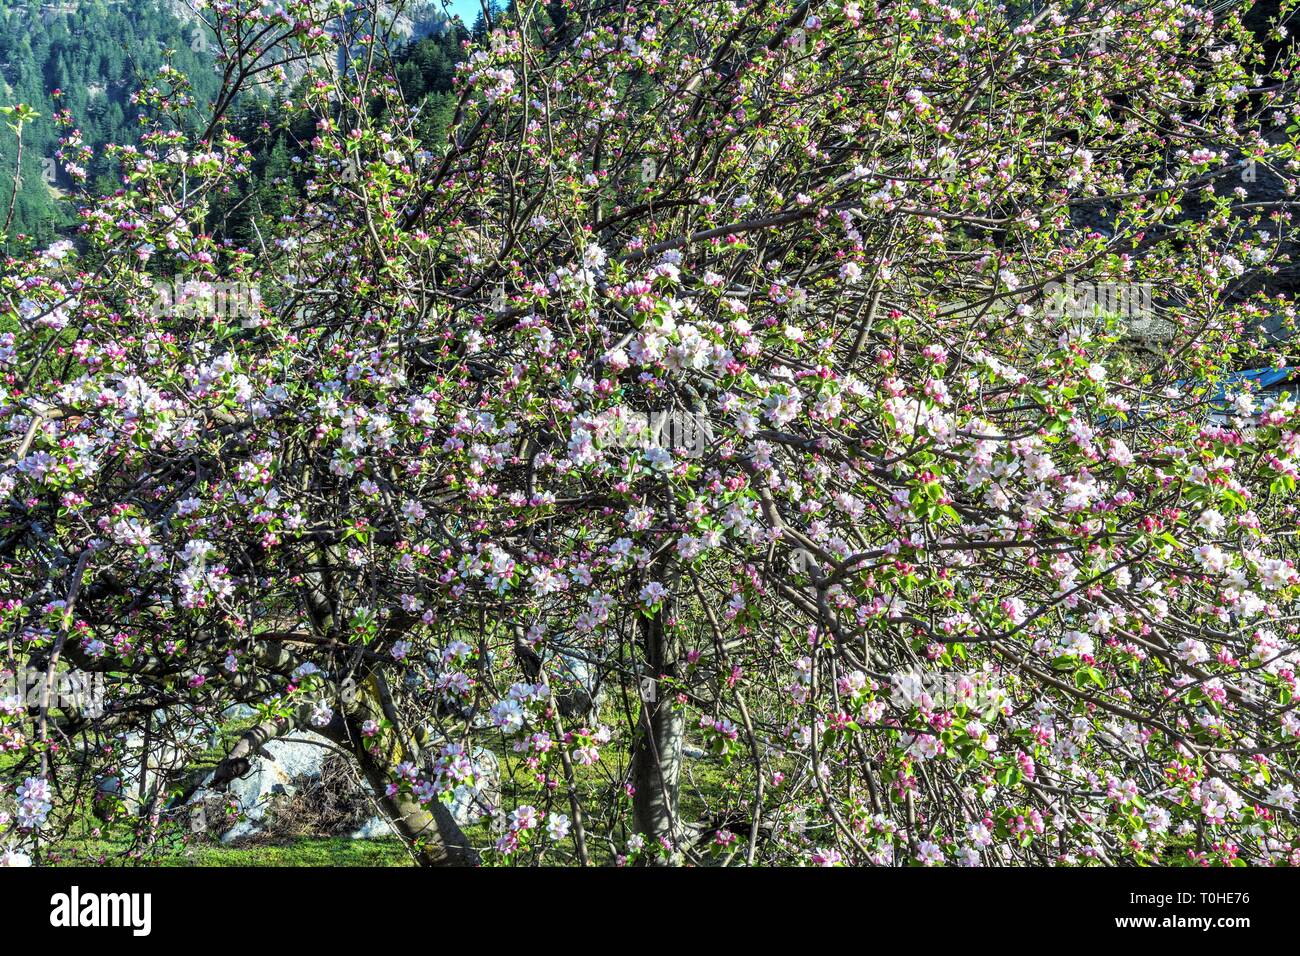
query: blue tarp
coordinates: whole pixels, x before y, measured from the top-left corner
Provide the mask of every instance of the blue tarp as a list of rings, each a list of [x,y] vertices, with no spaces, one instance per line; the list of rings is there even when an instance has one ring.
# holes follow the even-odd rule
[[[1288,367],[1279,367],[1248,370],[1229,374],[1215,398],[1221,399],[1229,392],[1234,393],[1242,390],[1259,391],[1268,389],[1300,377],[1300,369]]]
[[[1227,409],[1229,399],[1244,391],[1258,394],[1282,386],[1291,386],[1284,389],[1295,393],[1300,391],[1300,367],[1273,367],[1229,373],[1209,401],[1211,405],[1221,410]],[[1122,430],[1127,424],[1119,420],[1110,421],[1106,415],[1098,415],[1094,422],[1095,427],[1111,430]],[[1129,413],[1128,427],[1141,420],[1140,409]],[[1179,380],[1173,384],[1181,390],[1192,384],[1189,380]]]

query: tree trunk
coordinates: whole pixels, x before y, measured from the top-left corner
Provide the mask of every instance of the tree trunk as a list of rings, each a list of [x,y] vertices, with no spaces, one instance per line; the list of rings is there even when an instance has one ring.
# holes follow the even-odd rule
[[[665,605],[653,618],[639,618],[639,625],[649,676],[654,677],[653,694],[642,693],[642,716],[633,755],[633,827],[647,839],[647,860],[658,860],[651,842],[670,841],[675,853],[683,834],[677,819],[677,812],[685,726],[684,712],[674,705],[673,696],[664,690],[662,676],[672,677],[676,675],[677,657],[674,640],[668,635],[665,625],[668,609]]]
[[[379,678],[372,676],[365,683],[345,713],[336,713],[330,725],[319,730],[322,734],[353,754],[388,820],[422,866],[477,866],[480,862],[479,855],[444,804],[436,800],[426,805],[401,792],[389,795],[388,787],[395,779],[397,766],[405,760],[420,765],[419,755],[404,744],[391,725],[382,726],[378,734],[369,738],[362,735],[360,728],[367,718],[380,722],[384,716]]]
[[[389,796],[387,790],[395,763],[366,749],[358,732],[352,739],[363,743],[359,746],[349,745],[386,816],[399,835],[415,854],[418,863],[423,866],[474,866],[480,864],[479,856],[444,804],[436,799],[425,806],[407,794],[399,793]]]

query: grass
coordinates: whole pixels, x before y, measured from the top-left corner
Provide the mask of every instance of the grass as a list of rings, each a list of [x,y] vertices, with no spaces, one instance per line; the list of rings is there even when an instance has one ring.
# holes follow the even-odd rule
[[[399,840],[392,838],[363,840],[344,837],[302,837],[280,843],[273,842],[233,847],[218,844],[202,845],[159,861],[163,866],[237,866],[324,867],[399,867],[412,865],[411,859]]]
[[[149,861],[150,865],[170,867],[390,867],[412,866],[410,858],[399,840],[392,838],[364,840],[345,837],[301,837],[287,840],[250,840],[235,846],[204,842],[165,852]],[[74,847],[68,845],[54,866],[97,865],[105,856],[107,865],[124,862],[111,843],[86,842]]]

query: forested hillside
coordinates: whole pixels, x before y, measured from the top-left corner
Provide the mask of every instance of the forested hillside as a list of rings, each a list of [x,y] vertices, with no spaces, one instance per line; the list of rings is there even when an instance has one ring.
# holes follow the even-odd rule
[[[151,82],[165,58],[190,78],[196,99],[207,102],[216,93],[221,81],[213,66],[208,37],[194,23],[181,21],[160,3],[95,0],[57,4],[0,0],[0,75],[3,79],[3,104],[25,103],[41,115],[24,129],[22,178],[11,232],[47,239],[71,219],[71,211],[57,202],[64,191],[82,187],[59,151],[55,113],[67,109],[92,151],[84,185],[95,191],[113,190],[117,185],[113,160],[103,147],[108,143],[135,143],[138,129],[133,97],[138,89]],[[0,134],[0,163],[12,170],[18,145],[11,129]]]
[[[117,161],[107,146],[137,144],[141,132],[137,92],[156,81],[159,68],[166,61],[189,82],[193,124],[223,85],[218,41],[210,28],[183,4],[152,0],[94,0],[52,3],[0,1],[0,107],[23,103],[40,115],[23,126],[21,171],[9,239],[25,236],[42,243],[66,231],[75,222],[75,204],[66,201],[72,193],[103,194],[121,187]],[[273,215],[296,188],[291,166],[296,147],[311,130],[284,124],[277,96],[294,97],[294,72],[278,87],[273,83],[245,92],[232,109],[231,131],[247,143],[255,158],[254,173],[222,209],[232,236],[246,236],[249,214]],[[449,94],[454,64],[465,57],[462,47],[470,32],[446,20],[432,3],[405,5],[384,24],[394,34],[390,50],[404,90],[412,103],[431,97],[420,129],[435,138],[450,118]],[[90,160],[83,165],[60,149],[61,131],[55,119],[61,112],[80,134]],[[13,128],[0,127],[0,169],[14,170],[19,145]],[[480,12],[474,28],[480,38],[488,28]]]

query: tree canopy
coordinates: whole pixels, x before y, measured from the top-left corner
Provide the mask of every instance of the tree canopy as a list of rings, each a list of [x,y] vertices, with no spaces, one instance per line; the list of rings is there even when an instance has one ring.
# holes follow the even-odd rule
[[[0,350],[0,654],[9,670],[102,674],[103,711],[43,700],[0,699],[0,839],[17,855],[59,845],[121,759],[113,742],[132,729],[193,749],[177,728],[245,702],[259,715],[218,765],[229,772],[272,737],[310,726],[350,753],[420,862],[832,864],[1299,863],[1296,540],[1300,421],[1290,390],[1251,391],[1249,369],[1293,369],[1293,301],[1268,282],[1289,257],[1296,123],[1292,53],[1234,3],[1084,2],[513,3],[456,66],[433,132],[402,87],[414,78],[373,41],[337,73],[331,32],[342,7],[231,1],[209,11],[231,57],[222,92],[201,108],[173,69],[137,97],[148,116],[139,144],[113,148],[123,187],[83,205],[77,235],[5,262]],[[222,234],[218,213],[252,161],[231,120],[239,88],[283,60],[312,67],[279,107],[311,136],[276,147],[269,164],[294,185],[239,238]],[[482,808],[496,827],[489,841],[470,838],[445,803],[475,780],[480,745],[516,762],[510,799]],[[683,751],[693,740],[714,756],[722,796],[686,813]],[[114,816],[147,846],[176,822],[184,785],[156,793],[142,817]],[[1259,177],[1280,184],[1273,196],[1246,194]]]

